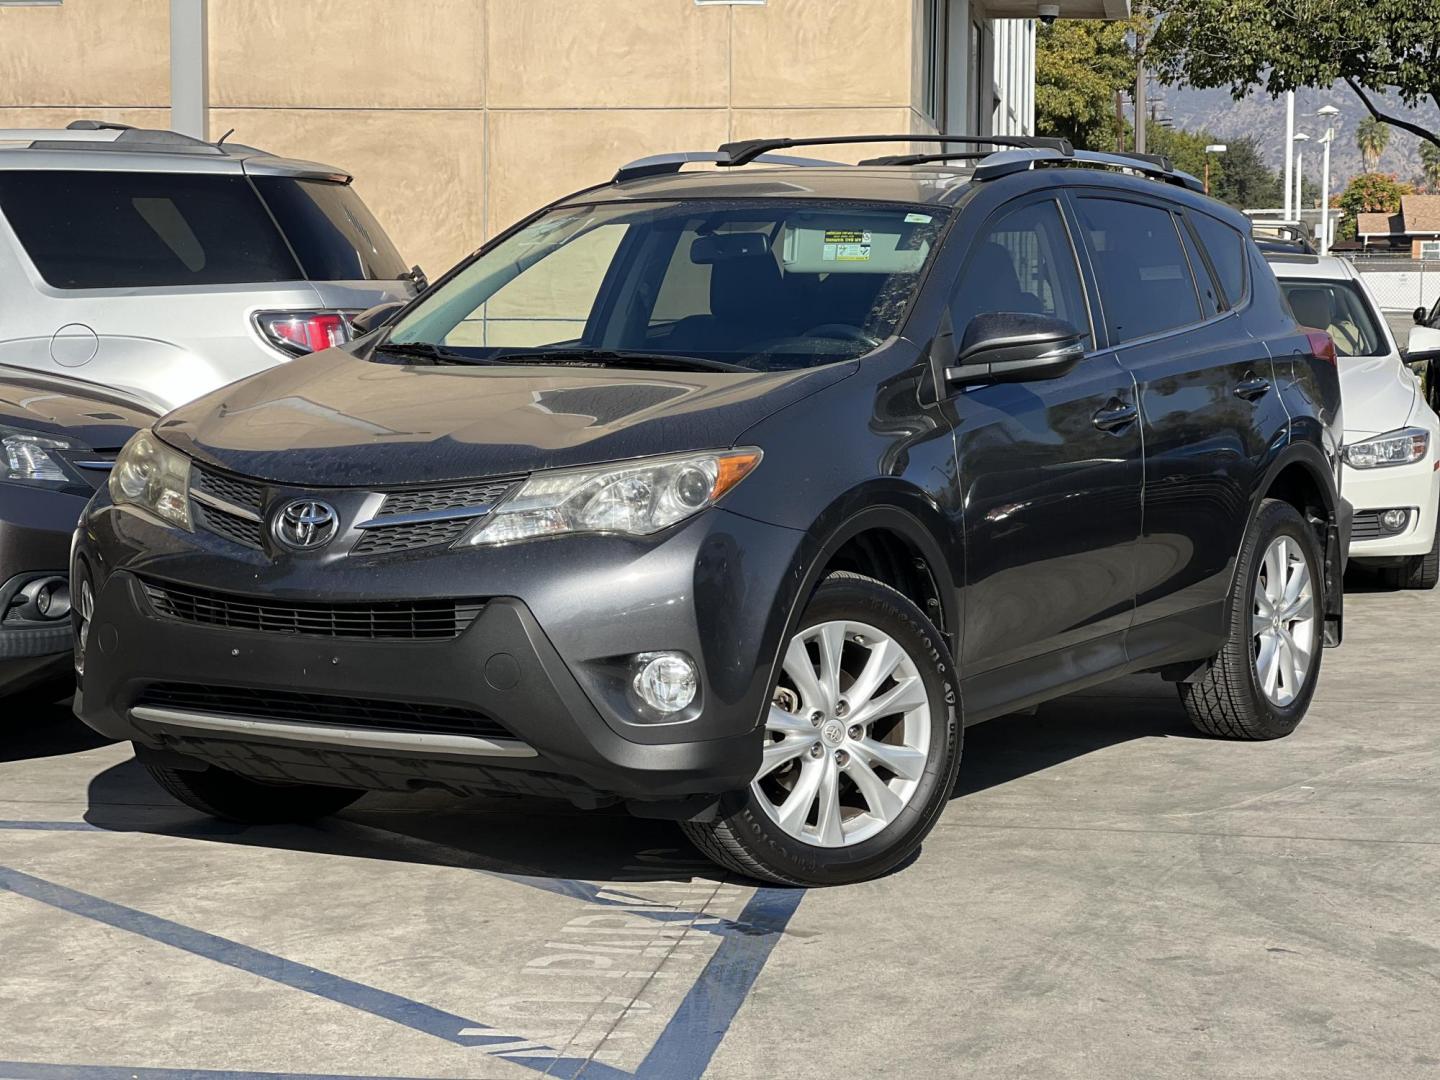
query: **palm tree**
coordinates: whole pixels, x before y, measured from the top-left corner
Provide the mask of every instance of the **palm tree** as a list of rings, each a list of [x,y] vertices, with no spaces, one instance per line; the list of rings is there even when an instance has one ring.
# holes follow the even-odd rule
[[[1361,154],[1367,172],[1374,172],[1389,141],[1390,129],[1388,125],[1373,117],[1366,117],[1358,124],[1356,132],[1356,144]]]
[[[1423,140],[1420,144],[1420,155],[1422,176],[1426,187],[1431,193],[1440,193],[1440,146]]]

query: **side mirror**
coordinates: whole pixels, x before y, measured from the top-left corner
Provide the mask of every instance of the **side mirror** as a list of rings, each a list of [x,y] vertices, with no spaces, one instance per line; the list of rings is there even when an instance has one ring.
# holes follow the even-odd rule
[[[1428,310],[1424,307],[1417,307],[1413,313],[1413,320],[1416,325],[1423,325],[1426,323],[1428,316]]]
[[[408,271],[408,276],[416,288],[417,292],[423,292],[428,286],[428,279],[422,268],[417,263]]]
[[[1440,358],[1440,329],[1417,325],[1411,329],[1405,353],[1406,362],[1426,362]]]
[[[946,368],[946,380],[953,385],[987,382],[1015,382],[1058,378],[1071,370],[1084,354],[1082,334],[1068,322],[1049,316],[1024,313],[1001,312],[976,315],[965,330],[954,366]]]
[[[368,333],[383,324],[388,318],[406,305],[400,301],[389,301],[374,306],[361,312],[350,319],[350,323],[355,337]]]

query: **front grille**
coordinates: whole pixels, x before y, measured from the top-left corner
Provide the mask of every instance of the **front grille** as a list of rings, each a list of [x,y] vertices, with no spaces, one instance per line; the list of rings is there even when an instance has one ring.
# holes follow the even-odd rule
[[[364,534],[351,550],[353,555],[385,554],[450,543],[457,539],[473,523],[473,519],[453,519],[365,529]]]
[[[264,489],[262,485],[236,477],[196,467],[192,480],[192,487],[204,493],[258,513],[264,504]]]
[[[157,614],[194,623],[237,630],[375,640],[424,640],[453,639],[465,631],[475,620],[484,606],[484,601],[446,599],[347,603],[297,602],[232,594],[145,580],[143,586]]]
[[[410,490],[394,491],[387,494],[377,517],[431,511],[459,509],[494,504],[507,494],[521,479],[514,476],[452,486]]]
[[[262,523],[192,500],[192,506],[197,524],[209,531],[244,546],[259,550],[263,548],[263,527]]]
[[[419,702],[395,701],[275,690],[176,683],[156,683],[146,688],[135,705],[293,723],[342,726],[380,731],[464,735],[492,738],[513,737],[502,725],[478,710]]]

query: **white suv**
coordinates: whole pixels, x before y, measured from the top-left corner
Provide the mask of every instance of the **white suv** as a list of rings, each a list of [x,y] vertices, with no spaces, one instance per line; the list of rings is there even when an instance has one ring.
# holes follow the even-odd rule
[[[0,295],[6,298],[0,326],[0,364],[72,375],[128,392],[165,411],[221,386],[307,352],[349,340],[349,315],[385,302],[412,298],[420,273],[406,268],[390,240],[350,186],[350,176],[330,166],[284,159],[233,143],[212,144],[170,132],[79,120],[63,130],[0,130]]]
[[[1429,353],[1403,355],[1368,285],[1350,263],[1340,258],[1273,252],[1266,255],[1299,324],[1327,331],[1334,340],[1340,371],[1344,419],[1344,444],[1341,493],[1355,507],[1349,552],[1352,560],[1376,570],[1395,587],[1430,589],[1440,580],[1440,537],[1437,533],[1437,508],[1440,504],[1439,418],[1425,402],[1419,382],[1405,362],[1428,359]]]

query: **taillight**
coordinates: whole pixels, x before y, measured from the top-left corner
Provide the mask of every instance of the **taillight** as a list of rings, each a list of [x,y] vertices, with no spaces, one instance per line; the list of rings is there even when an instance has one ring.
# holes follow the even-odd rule
[[[1318,359],[1323,360],[1333,365],[1338,365],[1337,355],[1332,337],[1328,332],[1320,331],[1306,331],[1305,335],[1309,343],[1311,354]]]
[[[350,313],[331,311],[284,311],[256,313],[255,322],[268,342],[291,354],[300,355],[332,347],[351,340]]]

